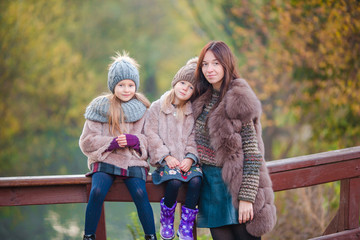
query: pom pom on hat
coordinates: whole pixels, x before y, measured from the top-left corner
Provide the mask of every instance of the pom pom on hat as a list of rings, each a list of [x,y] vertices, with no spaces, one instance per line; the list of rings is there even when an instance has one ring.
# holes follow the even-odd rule
[[[138,89],[140,84],[138,67],[139,67],[138,63],[132,58],[124,51],[122,55],[119,52],[115,57],[111,58],[115,61],[110,65],[108,73],[108,87],[111,92],[114,93],[114,89],[117,84],[121,81],[127,79],[134,81],[136,88],[137,91]]]
[[[179,81],[187,81],[191,83],[191,84],[195,86],[195,72],[197,65],[198,57],[194,57],[194,58],[189,59],[186,64],[181,68],[179,70],[175,75],[173,79],[171,84],[173,88]]]

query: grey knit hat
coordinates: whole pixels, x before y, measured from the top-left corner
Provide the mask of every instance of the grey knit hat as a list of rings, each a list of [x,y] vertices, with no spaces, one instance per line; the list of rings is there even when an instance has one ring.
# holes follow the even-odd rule
[[[197,64],[198,58],[199,57],[195,57],[190,59],[189,59],[186,64],[181,68],[179,70],[175,75],[173,79],[171,84],[173,88],[179,81],[187,81],[191,83],[191,84],[195,86],[195,72]]]
[[[128,53],[124,52],[121,56],[118,52],[116,56],[112,58],[115,61],[110,65],[108,73],[108,87],[111,92],[114,93],[114,89],[117,84],[121,81],[127,79],[134,81],[136,88],[136,92],[138,89],[140,84],[139,77],[139,73],[138,68],[139,66],[136,61],[132,58],[128,56]]]
[[[94,99],[89,105],[86,109],[85,115],[85,119],[94,121],[98,122],[107,123],[109,118],[109,113],[110,103],[108,97],[104,96],[101,96]],[[135,122],[141,119],[144,115],[147,109],[145,105],[139,100],[134,98],[126,102],[120,103],[123,110],[125,118],[125,122]]]

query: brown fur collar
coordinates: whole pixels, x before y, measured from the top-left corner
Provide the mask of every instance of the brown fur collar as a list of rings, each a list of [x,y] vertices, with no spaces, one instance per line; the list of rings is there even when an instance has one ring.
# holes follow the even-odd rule
[[[224,95],[224,102],[227,116],[231,119],[238,119],[244,122],[248,121],[253,118],[261,115],[261,104],[253,91],[248,84],[245,79],[234,79],[230,84],[228,92]],[[206,103],[210,101],[212,94],[212,89],[210,88],[197,99],[193,102],[193,110],[195,119],[200,115]]]

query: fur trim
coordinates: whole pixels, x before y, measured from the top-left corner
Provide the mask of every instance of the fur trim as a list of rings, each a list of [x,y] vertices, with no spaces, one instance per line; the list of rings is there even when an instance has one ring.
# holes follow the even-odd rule
[[[230,119],[239,119],[243,122],[247,122],[261,115],[261,104],[253,91],[248,84],[244,79],[238,79],[232,81],[230,85],[229,90],[224,99],[226,108],[226,113]]]
[[[260,120],[261,112],[261,104],[253,91],[244,79],[236,79],[231,82],[228,91],[217,107],[210,112],[208,119],[208,123],[211,145],[216,153],[215,158],[218,166],[222,168],[222,176],[224,181],[227,185],[229,191],[232,196],[232,201],[235,208],[238,209],[238,195],[242,183],[243,165],[244,155],[242,147],[242,140],[240,134],[243,123],[253,121],[258,142],[259,149],[264,155],[264,146],[261,134],[261,125]],[[253,221],[247,224],[247,229],[250,234],[256,236],[260,236],[268,232],[275,226],[276,220],[276,211],[274,203],[274,195],[271,180],[265,164],[265,159],[260,169],[259,189],[254,204],[254,212],[255,216]],[[210,101],[212,93],[210,89],[193,102],[193,110],[196,120],[203,110],[205,104]]]

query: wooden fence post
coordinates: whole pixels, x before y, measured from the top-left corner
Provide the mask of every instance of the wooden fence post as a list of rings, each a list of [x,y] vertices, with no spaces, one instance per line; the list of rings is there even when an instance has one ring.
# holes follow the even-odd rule
[[[96,234],[96,239],[101,240],[106,240],[106,229],[105,212],[105,203],[103,203],[101,215],[99,220],[97,229]]]

